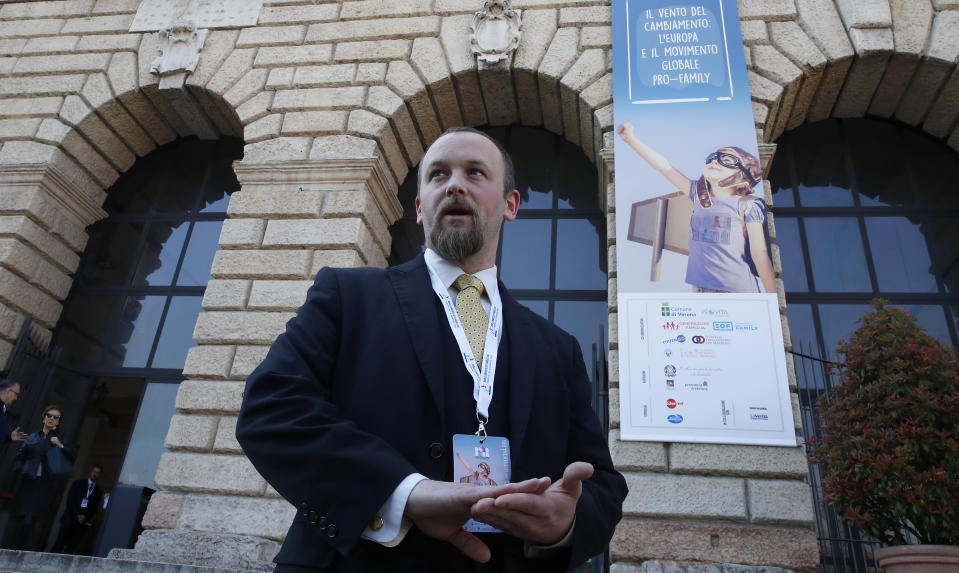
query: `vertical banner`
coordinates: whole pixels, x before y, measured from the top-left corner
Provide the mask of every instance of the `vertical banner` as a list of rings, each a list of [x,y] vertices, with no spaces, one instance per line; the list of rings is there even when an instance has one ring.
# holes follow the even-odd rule
[[[796,446],[775,280],[770,256],[760,163],[736,0],[613,0],[615,163],[621,438],[625,440],[700,442]]]

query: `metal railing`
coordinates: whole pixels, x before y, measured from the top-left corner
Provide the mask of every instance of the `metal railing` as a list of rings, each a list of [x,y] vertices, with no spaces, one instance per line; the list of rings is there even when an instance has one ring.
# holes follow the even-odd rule
[[[876,552],[881,546],[880,542],[870,537],[855,526],[841,518],[832,506],[823,500],[822,475],[819,465],[810,461],[807,482],[811,485],[821,559],[818,571],[822,573],[875,573],[879,571]],[[829,392],[839,380],[833,369],[841,364],[827,357],[820,357],[815,349],[800,343],[799,348],[792,351],[796,366],[803,437],[806,442],[821,436],[822,421],[819,416],[817,401],[823,395],[828,402]]]

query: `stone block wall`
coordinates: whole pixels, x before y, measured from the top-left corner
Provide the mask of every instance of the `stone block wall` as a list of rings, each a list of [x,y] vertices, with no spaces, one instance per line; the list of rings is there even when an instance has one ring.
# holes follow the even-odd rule
[[[479,70],[468,46],[468,26],[481,0],[263,0],[256,25],[210,29],[196,67],[181,86],[161,89],[150,67],[159,46],[156,32],[130,32],[140,0],[0,1],[0,360],[5,360],[25,315],[49,330],[56,322],[86,240],[85,227],[102,218],[106,189],[140,157],[178,137],[242,137],[247,145],[235,171],[243,188],[232,197],[194,337],[197,344],[188,355],[157,481],[158,489],[144,521],[152,539],[198,532],[281,540],[293,510],[257,475],[232,435],[245,379],[304,298],[311,279],[322,266],[384,265],[390,245],[387,226],[400,215],[395,190],[444,128],[457,124],[542,126],[578,145],[600,168],[600,204],[609,206],[609,269],[615,269],[611,28],[609,0],[514,0],[523,13],[523,38],[507,64]],[[787,129],[829,117],[883,116],[916,126],[959,151],[959,3],[955,0],[739,0],[758,141],[771,144]],[[815,568],[817,554],[803,449],[622,442],[614,426],[609,444],[632,489],[611,552],[622,564],[655,560],[740,563],[803,570]],[[611,420],[618,420],[615,270],[609,274]],[[773,247],[775,270],[784,265]]]

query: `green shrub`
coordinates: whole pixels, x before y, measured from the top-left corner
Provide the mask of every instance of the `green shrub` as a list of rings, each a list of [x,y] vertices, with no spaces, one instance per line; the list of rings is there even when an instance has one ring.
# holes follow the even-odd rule
[[[813,459],[822,467],[824,498],[844,517],[875,538],[891,544],[905,544],[904,530],[913,533],[923,544],[959,544],[959,365],[955,350],[926,334],[908,312],[885,307],[885,301],[872,301],[876,310],[861,318],[859,328],[838,347],[844,363],[837,371],[841,382],[819,401],[824,437],[812,442]]]

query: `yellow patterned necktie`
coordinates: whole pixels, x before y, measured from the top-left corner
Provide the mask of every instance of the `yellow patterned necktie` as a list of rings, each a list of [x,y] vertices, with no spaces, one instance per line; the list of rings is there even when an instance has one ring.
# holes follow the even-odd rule
[[[482,364],[486,333],[488,326],[488,316],[481,303],[481,296],[484,289],[482,281],[473,275],[462,274],[452,283],[459,292],[455,304],[456,310],[467,337],[478,367],[482,370]]]

